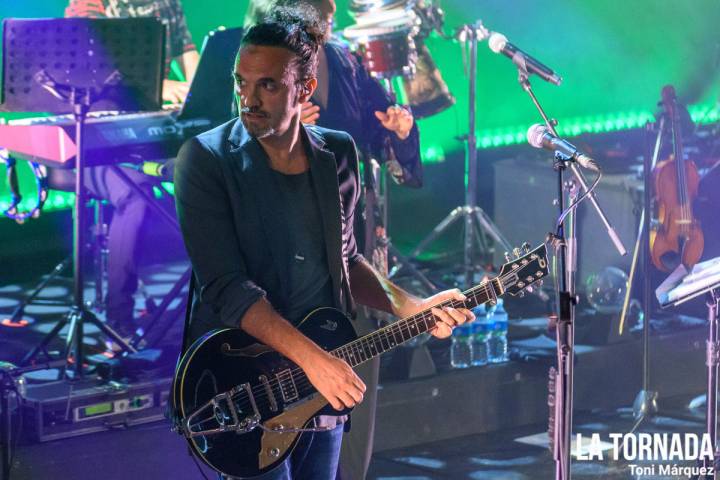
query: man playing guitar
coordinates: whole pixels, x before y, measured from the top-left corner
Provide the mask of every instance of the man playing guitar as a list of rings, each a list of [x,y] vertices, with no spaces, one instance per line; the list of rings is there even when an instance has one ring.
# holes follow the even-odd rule
[[[345,361],[329,354],[294,327],[306,313],[321,306],[331,306],[352,313],[355,302],[405,318],[447,300],[465,301],[459,290],[448,290],[426,299],[415,298],[379,275],[358,253],[352,225],[359,193],[358,160],[353,139],[345,133],[300,123],[302,108],[315,91],[318,48],[324,30],[310,9],[276,9],[272,17],[248,29],[237,56],[234,74],[240,117],[188,141],[178,155],[175,171],[176,202],[184,239],[197,278],[199,298],[193,306],[191,333],[194,338],[218,327],[238,327],[300,366],[312,385],[338,411],[362,402],[365,386]],[[316,426],[328,426],[326,431],[302,434],[311,436],[311,441],[301,442],[285,462],[262,478],[290,478],[335,479],[342,432],[342,416],[316,419]],[[437,322],[430,333],[442,339],[449,336],[453,327],[475,318],[469,309],[445,307],[431,310]]]

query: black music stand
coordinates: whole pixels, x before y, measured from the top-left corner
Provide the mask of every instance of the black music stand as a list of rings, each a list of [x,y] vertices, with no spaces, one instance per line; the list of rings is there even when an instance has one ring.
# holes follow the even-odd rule
[[[706,363],[708,370],[707,375],[706,414],[707,432],[711,440],[714,458],[718,460],[717,437],[717,405],[718,371],[720,364],[720,338],[718,328],[718,315],[720,311],[720,256],[697,264],[690,273],[682,264],[676,268],[671,274],[656,290],[656,296],[662,308],[680,305],[705,293],[708,312],[709,331],[706,346]],[[703,459],[703,466],[711,467],[707,459]]]
[[[86,222],[84,212],[86,197],[84,186],[84,125],[87,114],[92,110],[116,110],[125,111],[158,110],[161,106],[161,94],[164,66],[164,26],[155,18],[103,19],[71,18],[67,19],[8,19],[3,22],[3,86],[0,95],[1,109],[9,111],[42,112],[57,114],[73,114],[76,125],[75,193],[73,245],[74,288],[72,309],[22,361],[23,365],[33,362],[38,354],[69,324],[64,357],[66,361],[60,373],[61,378],[66,374],[67,365],[72,359],[75,377],[83,375],[83,324],[90,321],[125,351],[136,352],[117,333],[102,322],[85,307],[83,286],[83,252]]]

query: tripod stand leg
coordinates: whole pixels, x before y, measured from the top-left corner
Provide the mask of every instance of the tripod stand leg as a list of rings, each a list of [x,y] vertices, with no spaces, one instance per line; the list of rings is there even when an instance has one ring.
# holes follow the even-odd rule
[[[429,235],[425,237],[411,253],[409,257],[414,258],[418,257],[425,249],[430,244],[434,241],[448,228],[456,221],[463,217],[463,207],[456,207],[431,231]]]
[[[503,236],[499,229],[495,224],[480,207],[474,207],[473,212],[479,224],[484,231],[492,237],[495,242],[503,247],[505,251],[512,252],[512,247],[508,240]]]
[[[76,373],[82,374],[82,345],[80,344],[82,341],[82,311],[74,307],[68,314],[67,319],[69,319],[69,325],[63,357],[66,361],[60,370],[58,375],[58,379],[64,378],[66,373],[67,367],[75,343],[75,353],[74,364]]]
[[[188,283],[193,269],[190,266],[175,283],[169,292],[164,297],[161,303],[156,308],[148,322],[148,327],[144,329],[143,333],[140,335],[135,334],[128,344],[139,349],[141,344],[148,336],[151,331],[157,324],[170,305],[179,295],[182,290]],[[156,343],[160,339],[155,339],[152,343]]]
[[[388,248],[390,255],[394,260],[395,264],[389,273],[388,278],[391,278],[396,275],[405,268],[427,288],[432,292],[436,291],[437,287],[421,272],[412,264],[408,258],[403,255],[390,243],[388,243]]]
[[[479,222],[477,220],[473,221],[474,234],[481,252],[487,252],[489,249],[488,240],[484,234]]]
[[[136,353],[138,350],[131,345],[121,336],[105,323],[101,321],[90,312],[83,312],[87,316],[87,320],[94,325],[117,345],[118,345],[123,352],[127,352]]]
[[[48,276],[40,282],[30,294],[25,298],[21,302],[15,309],[8,318],[13,323],[19,322],[24,314],[25,308],[34,301],[41,291],[45,289],[50,282],[52,281],[65,270],[70,263],[71,257],[67,257],[62,262],[55,266]]]
[[[59,333],[67,324],[69,315],[67,315],[53,327],[51,331],[46,334],[42,341],[24,356],[19,365],[22,366],[27,366],[31,364],[39,353],[46,351],[47,346]]]

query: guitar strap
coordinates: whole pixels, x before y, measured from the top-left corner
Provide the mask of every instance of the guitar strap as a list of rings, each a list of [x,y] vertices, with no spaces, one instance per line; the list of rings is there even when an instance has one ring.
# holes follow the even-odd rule
[[[191,271],[188,289],[187,303],[186,308],[183,331],[181,348],[180,355],[181,359],[188,347],[189,331],[190,321],[192,308],[192,304],[194,296],[195,279],[194,272],[195,271]]]

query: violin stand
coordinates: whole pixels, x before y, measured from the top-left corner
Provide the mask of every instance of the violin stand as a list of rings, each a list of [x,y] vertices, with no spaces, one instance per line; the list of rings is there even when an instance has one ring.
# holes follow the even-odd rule
[[[642,360],[642,388],[636,396],[632,406],[635,422],[628,433],[634,433],[645,419],[650,418],[658,412],[658,392],[650,390],[649,365],[649,330],[652,300],[650,278],[649,273],[651,269],[650,244],[648,232],[650,231],[650,217],[648,213],[651,205],[652,177],[651,173],[657,163],[664,135],[666,116],[662,115],[657,122],[658,130],[653,146],[652,153],[644,155],[643,170],[644,183],[643,194],[643,208],[640,215],[638,230],[623,306],[620,318],[619,333],[622,335],[631,296],[632,288],[636,274],[639,258],[642,258],[642,269],[643,273],[642,288],[643,299],[642,304],[643,325],[642,340],[643,349]],[[647,123],[646,132],[652,131],[653,123]]]
[[[652,155],[645,155],[643,168],[644,180],[644,205],[639,234],[639,243],[642,247],[643,273],[643,323],[642,342],[643,348],[642,375],[643,381],[642,388],[638,393],[633,404],[633,415],[635,419],[635,424],[630,432],[635,431],[644,420],[653,416],[658,410],[657,398],[659,393],[650,389],[649,334],[650,321],[652,312],[651,306],[652,302],[650,272],[652,267],[651,263],[650,244],[649,234],[650,230],[650,213],[652,194],[652,171],[657,163],[662,143],[666,117],[663,114],[658,123],[658,131],[654,144]],[[630,290],[632,280],[628,281],[628,290]]]

